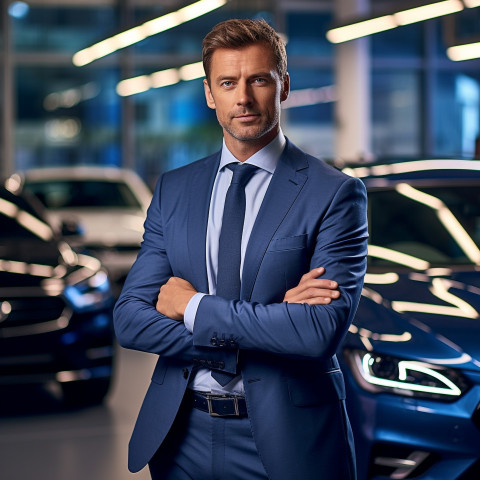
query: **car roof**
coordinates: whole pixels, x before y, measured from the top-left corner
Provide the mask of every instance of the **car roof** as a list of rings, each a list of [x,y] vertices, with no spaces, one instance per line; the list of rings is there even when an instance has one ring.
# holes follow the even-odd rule
[[[406,181],[418,181],[427,180],[433,183],[444,180],[465,180],[476,181],[480,180],[480,161],[476,160],[470,160],[442,159],[438,160],[433,159],[429,160],[420,160],[390,163],[379,163],[355,166],[349,166],[342,169],[343,172],[355,177],[360,178],[368,185],[375,185],[380,184],[386,186],[390,184],[394,185],[399,182]]]

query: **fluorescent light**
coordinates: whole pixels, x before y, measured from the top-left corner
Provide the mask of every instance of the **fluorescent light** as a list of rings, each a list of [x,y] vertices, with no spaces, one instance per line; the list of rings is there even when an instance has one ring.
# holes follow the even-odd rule
[[[446,0],[438,2],[432,3],[394,13],[390,15],[386,15],[354,23],[339,27],[329,30],[326,35],[328,40],[333,43],[340,43],[370,35],[395,28],[401,26],[418,22],[458,12],[464,9],[464,4],[459,0]],[[469,0],[464,3],[471,8],[480,5],[480,0]]]
[[[392,15],[388,15],[363,21],[329,30],[326,35],[328,40],[333,43],[340,43],[377,33],[391,29],[396,28],[397,26]]]
[[[188,81],[203,77],[205,75],[202,62],[196,62],[196,63],[185,65],[177,69],[173,68],[153,73],[149,75],[144,75],[123,80],[117,86],[117,93],[122,96],[128,96],[141,93],[153,88],[159,88],[175,84],[181,81]]]
[[[453,61],[462,61],[476,58],[480,58],[480,41],[475,43],[453,46],[448,48],[447,53],[448,57]]]
[[[463,0],[463,2],[467,8],[472,8],[480,6],[480,0]]]
[[[172,28],[206,14],[225,5],[228,0],[201,0],[178,10],[149,21],[113,36],[75,53],[72,59],[75,66],[84,66],[98,59],[139,42],[148,37]]]
[[[157,72],[150,75],[151,84],[151,88],[159,88],[175,84],[179,82],[180,78],[179,71],[174,68],[161,71]]]
[[[203,62],[199,62],[184,66],[179,69],[179,73],[181,80],[186,81],[193,80],[205,76],[203,66]]]
[[[128,96],[144,92],[151,88],[151,83],[150,76],[146,75],[141,76],[132,78],[124,80],[118,83],[116,90],[119,95],[124,96]]]
[[[398,25],[405,25],[422,21],[454,13],[463,10],[464,7],[460,0],[448,0],[430,4],[424,5],[398,12],[393,15]]]

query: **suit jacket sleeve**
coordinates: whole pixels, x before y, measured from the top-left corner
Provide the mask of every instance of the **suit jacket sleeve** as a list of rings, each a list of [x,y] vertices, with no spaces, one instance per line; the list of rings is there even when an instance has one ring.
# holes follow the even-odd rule
[[[183,323],[172,320],[157,311],[155,307],[160,286],[165,283],[173,274],[165,247],[161,212],[159,202],[162,178],[157,184],[145,223],[145,232],[140,251],[135,262],[130,271],[114,310],[114,322],[116,335],[119,342],[123,347],[159,354],[189,359],[194,355],[195,349],[193,345],[192,336],[186,329]]]
[[[366,266],[367,238],[366,195],[363,183],[357,179],[348,178],[341,184],[329,205],[315,232],[309,232],[313,245],[309,263],[311,268],[323,266],[326,270],[325,278],[336,280],[340,287],[341,297],[328,305],[314,305],[287,303],[259,304],[254,301],[228,301],[216,296],[206,296],[201,300],[197,312],[193,336],[194,345],[215,348],[259,350],[284,356],[325,358],[334,354],[353,319],[361,293]]]
[[[155,308],[160,287],[174,274],[167,252],[161,213],[162,177],[157,184],[145,223],[145,232],[140,251],[135,262],[130,271],[114,310],[114,324],[116,336],[119,343],[123,347],[175,358],[192,363],[201,363],[215,369],[219,364],[224,371],[236,373],[236,358],[225,351],[216,351],[193,345],[192,335],[182,322],[175,321],[158,312]]]

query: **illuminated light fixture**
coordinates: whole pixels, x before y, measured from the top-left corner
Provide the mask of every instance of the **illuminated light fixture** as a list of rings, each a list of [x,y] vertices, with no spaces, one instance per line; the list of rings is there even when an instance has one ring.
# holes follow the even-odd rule
[[[458,12],[464,9],[464,4],[459,0],[445,0],[438,2],[432,3],[400,11],[392,14],[361,21],[354,23],[334,28],[328,31],[326,36],[329,41],[333,43],[341,43],[395,28],[401,26],[419,22]],[[479,5],[473,5],[480,2],[474,0],[470,0],[470,2],[465,2],[465,5],[470,8]]]
[[[437,217],[457,243],[468,258],[477,265],[480,265],[480,251],[475,243],[449,208],[439,198],[425,193],[405,183],[400,183],[395,188],[397,192],[404,196],[435,210]]]
[[[480,0],[463,0],[463,2],[467,8],[472,8],[480,6]]]
[[[144,75],[123,80],[117,84],[117,93],[121,96],[128,96],[138,94],[146,91],[152,88],[159,88],[172,85],[182,81],[188,81],[200,78],[205,76],[202,62],[195,63],[183,66],[177,69],[173,68],[153,73],[149,75]]]
[[[398,25],[406,25],[438,17],[447,15],[461,11],[464,7],[460,0],[448,0],[430,4],[424,5],[399,12],[394,14],[393,16]]]
[[[333,43],[342,43],[351,40],[377,33],[395,28],[398,26],[391,15],[388,15],[363,21],[357,23],[336,28],[328,31],[326,35],[328,40]]]
[[[98,59],[139,42],[146,38],[170,29],[206,14],[225,5],[228,0],[201,0],[178,10],[146,22],[140,25],[115,35],[82,50],[74,54],[72,60],[75,65],[80,67],[88,64]]]
[[[425,364],[413,361],[399,361],[397,365],[398,371],[398,375],[397,380],[393,380],[376,376],[372,371],[372,367],[375,361],[374,357],[370,354],[366,353],[362,360],[361,374],[368,383],[375,385],[397,389],[452,396],[460,396],[462,393],[461,389],[450,380],[446,376]],[[433,384],[443,386],[436,386],[417,384],[412,382],[407,372],[418,372],[432,379]]]
[[[480,57],[480,42],[476,42],[468,44],[461,45],[457,45],[447,48],[447,55],[451,61],[463,61],[472,59]]]

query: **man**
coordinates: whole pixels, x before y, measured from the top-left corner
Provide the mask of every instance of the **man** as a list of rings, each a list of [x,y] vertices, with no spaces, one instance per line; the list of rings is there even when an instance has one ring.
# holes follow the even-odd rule
[[[164,175],[158,182],[145,224],[144,241],[115,309],[115,328],[120,345],[160,355],[130,443],[129,469],[136,472],[149,463],[152,479],[201,479],[342,480],[355,478],[353,443],[344,403],[344,384],[335,353],[354,315],[362,287],[366,253],[366,197],[362,182],[344,175],[298,149],[284,137],[280,127],[281,102],[288,98],[289,88],[285,48],[278,34],[263,21],[231,20],[217,25],[204,39],[205,96],[208,106],[215,110],[224,135],[223,151]],[[238,172],[249,170],[247,180],[236,181]],[[325,273],[336,282],[319,278]],[[236,217],[242,217],[240,231]]]

